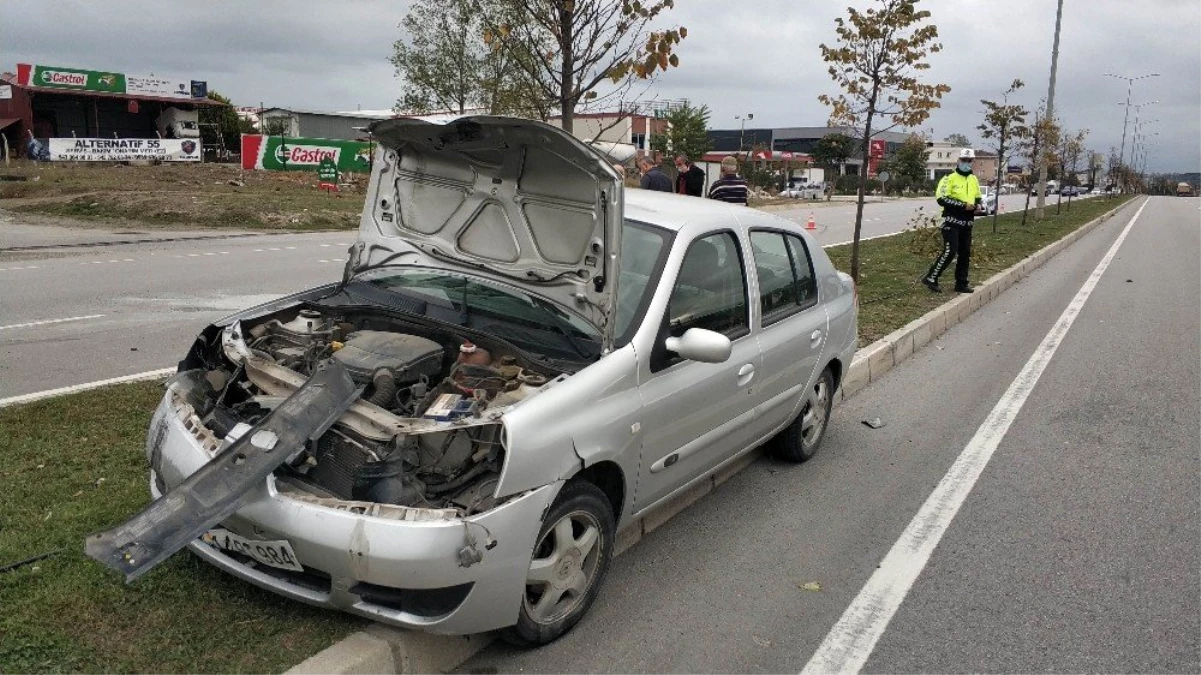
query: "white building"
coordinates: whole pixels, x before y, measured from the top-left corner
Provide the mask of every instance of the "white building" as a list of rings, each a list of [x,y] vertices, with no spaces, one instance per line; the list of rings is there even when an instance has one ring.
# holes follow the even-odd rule
[[[928,141],[926,145],[929,152],[926,168],[928,179],[935,180],[955,170],[959,155],[962,151],[971,148],[967,146],[963,146],[942,141]]]

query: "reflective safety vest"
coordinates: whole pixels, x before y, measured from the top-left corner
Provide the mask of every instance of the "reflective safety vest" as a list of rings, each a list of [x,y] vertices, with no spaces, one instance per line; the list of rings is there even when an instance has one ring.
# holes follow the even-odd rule
[[[958,202],[961,207],[974,205],[982,196],[978,180],[974,174],[962,175],[957,170],[941,178],[936,191],[936,200],[952,200]]]

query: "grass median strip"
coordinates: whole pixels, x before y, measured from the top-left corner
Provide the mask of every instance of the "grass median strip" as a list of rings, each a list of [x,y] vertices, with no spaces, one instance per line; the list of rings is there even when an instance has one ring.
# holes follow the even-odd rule
[[[0,563],[0,567],[52,552],[52,556],[0,573],[0,672],[282,672],[366,624],[346,614],[316,609],[261,590],[221,572],[189,554],[180,553],[128,587],[121,578],[83,555],[84,536],[123,521],[148,503],[148,492],[144,443],[150,416],[163,392],[160,383],[131,383],[0,410]]]
[[[861,242],[861,274],[859,282],[860,315],[859,322],[860,346],[865,346],[918,318],[953,298],[953,265],[945,272],[941,281],[946,292],[939,294],[929,292],[918,280],[927,271],[942,243],[940,230],[935,226],[918,227],[895,236]],[[1065,205],[1057,215],[1054,205],[1047,207],[1045,219],[1035,225],[1032,213],[1023,226],[1021,212],[999,215],[997,232],[993,235],[991,217],[977,220],[973,234],[970,280],[976,284],[1002,271],[1112,209],[1128,201],[1131,197],[1103,198],[1098,197],[1073,202],[1069,211]],[[825,249],[839,270],[850,270],[851,245],[842,245]]]

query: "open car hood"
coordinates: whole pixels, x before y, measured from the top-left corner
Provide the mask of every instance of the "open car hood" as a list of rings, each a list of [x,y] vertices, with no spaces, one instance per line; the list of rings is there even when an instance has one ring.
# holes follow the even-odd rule
[[[440,124],[408,119],[391,119],[372,124],[368,129],[381,146],[376,154],[357,243],[348,262],[348,274],[390,260],[398,264],[436,265],[500,280],[546,298],[581,316],[599,330],[605,349],[611,348],[623,204],[622,181],[605,156],[562,130],[537,121],[478,115]]]

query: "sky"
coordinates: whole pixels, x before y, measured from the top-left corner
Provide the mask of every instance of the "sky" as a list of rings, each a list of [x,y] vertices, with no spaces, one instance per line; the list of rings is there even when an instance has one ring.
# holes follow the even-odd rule
[[[0,70],[14,71],[18,62],[203,80],[239,105],[334,110],[391,108],[402,87],[388,60],[410,2],[403,0],[339,0],[335,2],[250,0],[237,3],[206,0],[3,0],[0,4]],[[1140,108],[1150,171],[1201,171],[1201,2],[1194,0],[1065,0],[1054,108],[1068,129],[1088,129],[1087,148],[1104,153],[1121,145],[1128,84],[1105,73],[1129,77],[1161,73],[1134,83],[1131,104],[1154,103]],[[676,50],[681,66],[659,76],[647,96],[709,105],[711,128],[737,129],[736,115],[755,114],[748,127],[824,126],[829,112],[816,97],[836,91],[820,55],[819,45],[835,43],[834,20],[850,5],[864,10],[874,0],[676,0],[675,7],[661,16],[660,26],[685,25],[689,35]],[[1015,77],[1027,83],[1011,100],[1033,109],[1047,95],[1056,9],[1055,0],[921,0],[919,7],[931,11],[944,51],[933,55],[923,80],[950,85],[952,89],[921,130],[937,139],[959,132],[985,148],[976,127],[982,119],[981,98],[997,99]],[[1128,160],[1133,139],[1135,108],[1125,125]]]

